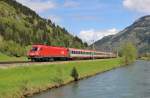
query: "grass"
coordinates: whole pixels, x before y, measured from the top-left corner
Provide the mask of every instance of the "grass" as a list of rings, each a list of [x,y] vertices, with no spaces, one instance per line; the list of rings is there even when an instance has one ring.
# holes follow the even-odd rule
[[[19,98],[23,95],[29,93],[38,92],[39,90],[43,90],[49,88],[47,87],[52,87],[52,86],[61,84],[66,83],[73,80],[73,79],[71,76],[71,72],[74,66],[75,66],[78,72],[80,78],[83,77],[96,74],[97,73],[102,72],[113,69],[114,68],[120,67],[121,63],[120,64],[120,59],[102,59],[104,60],[85,61],[79,61],[69,62],[61,64],[56,64],[42,65],[44,66],[38,65],[40,66],[35,65],[33,66],[19,67],[4,69],[0,69],[0,98]]]
[[[0,62],[11,61],[27,61],[28,60],[27,57],[18,57],[8,56],[2,53],[0,53]]]

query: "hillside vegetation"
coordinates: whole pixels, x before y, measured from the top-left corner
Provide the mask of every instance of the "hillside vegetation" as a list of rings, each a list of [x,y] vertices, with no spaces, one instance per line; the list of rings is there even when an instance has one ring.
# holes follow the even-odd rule
[[[28,49],[27,47],[33,44],[44,44],[56,46],[72,47],[79,48],[83,48],[87,46],[87,44],[82,42],[83,41],[76,36],[75,37],[70,34],[65,28],[61,28],[61,27],[51,22],[53,21],[45,19],[44,19],[40,17],[40,16],[30,9],[18,3],[14,0],[1,0],[0,3],[0,52],[10,55],[17,56],[21,56],[25,55],[25,54]]]
[[[6,62],[11,61],[9,62],[14,61],[27,61],[29,60],[25,57],[21,57],[17,58],[19,57],[9,56],[4,54],[0,52],[0,61],[2,62]]]

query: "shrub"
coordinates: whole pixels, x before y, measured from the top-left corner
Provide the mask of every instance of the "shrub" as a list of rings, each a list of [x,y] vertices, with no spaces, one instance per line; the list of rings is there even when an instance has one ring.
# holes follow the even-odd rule
[[[77,71],[76,67],[73,67],[71,74],[71,76],[75,79],[73,80],[78,81],[79,77],[78,71]]]
[[[136,60],[137,56],[137,50],[133,43],[129,42],[127,42],[123,44],[121,48],[121,54],[123,58],[122,60],[125,65],[131,64],[132,63]]]

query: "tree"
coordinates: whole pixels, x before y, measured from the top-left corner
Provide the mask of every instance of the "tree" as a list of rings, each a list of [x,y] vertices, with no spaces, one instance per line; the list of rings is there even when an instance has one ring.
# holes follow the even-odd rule
[[[71,75],[74,79],[74,81],[78,81],[79,77],[78,71],[77,71],[76,67],[73,67],[72,72],[71,70]]]
[[[123,44],[121,48],[121,52],[123,60],[122,58],[122,60],[125,65],[131,64],[131,63],[135,62],[135,61],[137,57],[137,50],[133,43],[129,42],[127,42]]]

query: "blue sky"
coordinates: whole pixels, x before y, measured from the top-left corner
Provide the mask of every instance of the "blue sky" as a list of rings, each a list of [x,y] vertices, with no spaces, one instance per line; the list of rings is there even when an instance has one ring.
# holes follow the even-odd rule
[[[19,2],[29,7],[37,12],[40,16],[51,20],[62,27],[64,27],[71,33],[78,36],[84,40],[82,41],[85,41],[89,43],[93,40],[95,41],[102,38],[104,36],[117,33],[118,32],[126,27],[130,25],[137,19],[142,16],[146,15],[150,13],[150,9],[149,4],[150,6],[150,0],[16,0]]]

